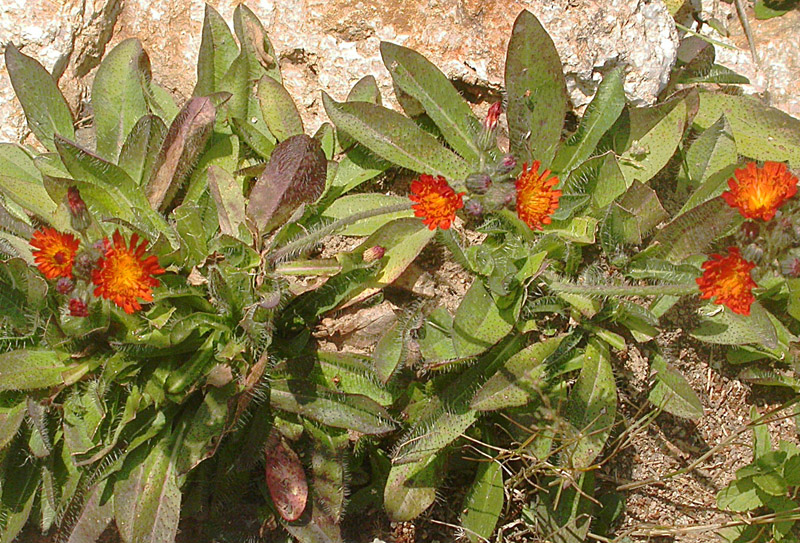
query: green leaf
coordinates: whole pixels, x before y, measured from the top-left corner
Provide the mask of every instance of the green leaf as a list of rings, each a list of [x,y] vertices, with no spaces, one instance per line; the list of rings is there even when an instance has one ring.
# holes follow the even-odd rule
[[[212,6],[206,4],[202,31],[202,35],[197,64],[197,83],[194,89],[193,96],[205,96],[221,90],[220,83],[240,51],[226,22]]]
[[[377,370],[373,369],[371,360],[353,354],[337,352],[317,351],[317,361],[314,367],[312,378],[316,379],[316,371],[321,374],[323,383],[330,388],[350,394],[357,394],[366,396],[384,407],[390,406],[393,402],[393,398],[380,381]]]
[[[394,424],[386,410],[374,401],[362,395],[343,394],[320,387],[310,382],[301,380],[276,380],[271,383],[270,392],[270,403],[276,408],[299,414],[333,427],[355,430],[367,434],[383,434],[394,430]]]
[[[323,216],[338,219],[346,218],[358,212],[393,206],[409,201],[407,197],[370,193],[343,196],[337,199],[323,212]],[[400,218],[413,217],[414,213],[409,204],[408,210],[376,216],[358,221],[337,232],[338,235],[357,236],[368,236],[374,233],[379,228],[392,221]]]
[[[428,362],[435,362],[457,358],[457,354],[452,339],[452,324],[453,318],[447,310],[442,307],[438,307],[428,316],[417,338],[423,359]]]
[[[277,61],[278,57],[258,17],[245,4],[239,4],[234,11],[233,19],[234,25],[234,31],[241,45],[241,54],[246,61],[247,69],[247,79],[251,82],[258,81],[265,73],[277,81],[281,81],[280,69]]]
[[[283,141],[292,136],[304,133],[304,129],[302,119],[293,100],[283,85],[268,75],[264,75],[258,83],[257,94],[264,120],[269,130],[279,141]]]
[[[167,128],[163,121],[155,115],[145,115],[133,127],[120,152],[119,165],[133,180],[135,184],[140,186],[149,180],[160,150],[166,136]]]
[[[380,338],[375,346],[372,357],[374,364],[376,373],[381,382],[387,383],[404,362],[407,355],[407,350],[408,332],[403,323],[398,320],[393,323]]]
[[[539,399],[545,392],[547,369],[543,363],[555,350],[561,343],[562,338],[558,337],[532,344],[509,358],[486,383],[477,390],[471,402],[471,407],[480,411],[486,411],[502,409],[509,407],[522,406]]]
[[[273,135],[268,132],[264,132],[260,130],[252,123],[237,117],[232,117],[230,120],[234,133],[246,143],[251,149],[265,160],[268,160],[275,146],[276,141]]]
[[[62,230],[70,229],[69,215],[65,207],[60,209],[57,203],[53,202],[44,186],[42,175],[29,155],[19,146],[8,143],[0,143],[0,192],[11,200],[49,223],[57,229]]]
[[[385,253],[382,262],[382,267],[375,277],[366,283],[355,299],[359,300],[364,299],[393,282],[403,273],[435,235],[435,231],[430,230],[419,218],[401,218],[384,225],[362,243],[353,253],[354,257],[362,257],[364,251],[375,246],[384,247]]]
[[[563,144],[556,155],[551,168],[554,172],[562,173],[571,171],[574,167],[587,159],[596,149],[597,145],[602,137],[613,125],[623,110],[625,103],[625,94],[623,86],[624,72],[622,68],[616,68],[605,75],[593,99],[586,109],[577,131]]]
[[[580,475],[577,481],[577,489],[573,486],[567,487],[563,479],[559,484],[552,486],[549,493],[540,492],[533,504],[533,511],[525,507],[522,512],[522,516],[526,523],[535,527],[537,533],[548,534],[548,540],[552,543],[584,543],[588,538],[590,524],[594,516],[594,501],[590,499],[594,492],[594,471]]]
[[[355,83],[348,94],[347,99],[348,102],[360,101],[374,103],[372,104],[382,105],[382,98],[375,77],[371,75],[368,75],[363,77]]]
[[[486,350],[507,335],[513,329],[521,304],[521,297],[518,297],[516,302],[510,309],[500,309],[480,278],[476,278],[459,305],[454,317],[453,326],[453,341],[457,356],[461,357],[477,355]]]
[[[504,501],[503,470],[497,461],[487,461],[479,465],[474,481],[467,494],[461,516],[461,525],[469,542],[476,543],[488,540],[494,531],[503,509]]]
[[[725,233],[738,215],[737,211],[720,198],[716,198],[698,205],[676,217],[657,233],[650,247],[656,246],[655,250],[656,254],[650,256],[660,256],[677,263],[692,255],[704,252],[715,239]]]
[[[73,118],[67,102],[59,89],[56,81],[48,71],[36,60],[20,52],[13,43],[8,43],[5,52],[5,61],[11,83],[24,111],[28,126],[40,142],[48,149],[54,151],[53,134],[59,134],[68,138],[74,138]]]
[[[230,384],[222,388],[208,387],[203,402],[192,415],[185,435],[175,459],[175,471],[181,475],[193,469],[201,462],[213,454],[217,443],[221,440],[228,414],[228,402],[235,392],[235,385]]]
[[[19,444],[9,451],[4,463],[5,468],[2,477],[2,495],[0,499],[0,543],[12,543],[28,521],[40,482],[40,462],[29,457],[29,452]]]
[[[608,346],[599,340],[591,339],[586,348],[583,365],[579,378],[569,396],[567,408],[567,417],[571,425],[571,431],[567,438],[575,441],[566,445],[566,453],[571,460],[571,464],[577,468],[588,468],[601,452],[610,434],[614,424],[617,406],[616,387],[611,366]]]
[[[103,480],[92,487],[89,491],[89,496],[81,505],[80,510],[76,514],[76,518],[70,518],[69,539],[62,539],[66,543],[81,543],[98,540],[114,517],[114,502],[113,498],[101,504],[107,480]]]
[[[698,185],[681,210],[684,212],[706,201],[718,196],[727,189],[726,181],[732,176],[733,170],[738,160],[737,147],[732,135],[732,128],[724,114],[712,125],[701,134],[690,146],[686,156],[689,179],[692,183]]]
[[[699,109],[694,119],[695,128],[706,129],[712,125],[724,114],[730,124],[739,153],[756,160],[781,162],[788,161],[791,168],[800,168],[800,121],[779,110],[765,105],[758,100],[750,97],[705,92],[701,92]]]
[[[155,445],[139,465],[131,471],[126,479],[117,478],[114,489],[114,505],[116,522],[123,539],[128,543],[170,543],[175,540],[180,515],[181,495],[177,482],[174,464],[174,451],[170,451],[169,438],[162,438]]]
[[[381,42],[380,48],[383,61],[397,86],[411,96],[420,102],[428,115],[438,127],[448,144],[471,164],[476,164],[481,153],[476,143],[480,128],[480,123],[466,102],[444,74],[433,64],[420,54],[413,50],[387,42]]]
[[[667,362],[661,354],[655,353],[651,360],[651,367],[656,373],[656,382],[648,397],[649,401],[658,407],[676,416],[693,420],[699,420],[704,413],[702,404],[694,391],[681,373]]]
[[[92,100],[97,154],[110,161],[116,163],[123,144],[134,126],[141,118],[149,113],[147,98],[151,76],[149,59],[136,38],[129,38],[118,44],[106,55],[97,71],[92,88]]]
[[[26,410],[26,405],[24,401],[12,407],[6,407],[0,408],[0,452],[14,439],[25,416]]]
[[[458,188],[469,173],[469,166],[462,158],[444,147],[431,135],[423,130],[412,120],[387,108],[366,102],[350,102],[338,103],[332,100],[327,94],[323,93],[323,104],[330,119],[337,127],[379,156],[399,166],[404,167],[416,172],[443,176]]]
[[[753,11],[756,19],[764,20],[784,15],[792,10],[796,6],[796,2],[789,0],[777,0],[773,1],[767,0],[756,0],[753,6]],[[786,9],[782,9],[777,6],[786,6]]]
[[[221,233],[241,240],[246,243],[250,241],[248,236],[242,236],[242,228],[246,229],[245,202],[241,184],[230,173],[215,165],[208,167],[208,185],[209,191],[216,205]]]
[[[551,38],[536,17],[527,10],[523,10],[515,21],[508,46],[505,69],[505,78],[508,96],[507,117],[509,129],[510,151],[521,161],[530,163],[536,159],[549,168],[561,136],[568,99],[561,61]]]
[[[385,486],[383,499],[385,511],[390,519],[395,522],[404,522],[414,519],[429,507],[436,500],[436,488],[444,476],[443,464],[445,459],[444,454],[439,454],[422,461],[392,466]]]
[[[655,191],[649,187],[635,180],[618,202],[613,204],[606,219],[606,226],[612,229],[616,237],[627,243],[636,244],[641,244],[647,234],[669,216],[662,206]]]
[[[42,388],[46,388],[64,383],[64,376],[69,368],[63,363],[70,357],[66,354],[48,350],[22,349],[0,354],[0,390],[28,390]]]
[[[691,333],[692,336],[708,343],[729,345],[760,344],[772,348],[777,347],[777,337],[775,329],[766,310],[756,301],[751,306],[751,313],[747,316],[736,314],[726,306],[708,304],[701,313],[702,319],[698,328]]]
[[[632,135],[637,137],[631,141],[629,148],[621,156],[619,160],[622,173],[629,185],[635,180],[645,183],[655,176],[669,161],[675,152],[684,134],[687,123],[687,105],[685,100],[681,99],[651,108],[636,108],[631,110],[631,125]],[[659,120],[652,124],[653,116]]]
[[[341,160],[332,183],[332,186],[339,189],[339,193],[343,194],[353,189],[363,183],[374,178],[387,170],[390,165],[388,162],[370,157],[363,148],[357,147],[350,150]]]

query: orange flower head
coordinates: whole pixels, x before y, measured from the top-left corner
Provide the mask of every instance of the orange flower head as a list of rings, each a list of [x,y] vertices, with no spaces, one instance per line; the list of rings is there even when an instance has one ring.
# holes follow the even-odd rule
[[[412,202],[416,202],[412,207],[415,211],[415,216],[424,218],[423,223],[427,225],[430,230],[434,230],[438,227],[445,230],[449,229],[455,217],[455,212],[463,207],[463,192],[457,194],[442,176],[435,177],[423,174],[411,183],[411,193],[409,197]]]
[[[755,265],[742,257],[738,248],[732,247],[728,249],[728,256],[724,257],[720,254],[712,254],[711,259],[703,263],[702,267],[704,271],[702,276],[695,279],[701,291],[701,298],[706,299],[716,296],[714,303],[719,304],[724,304],[736,313],[749,316],[751,304],[756,300],[751,290],[757,286],[750,274]]]
[[[529,170],[527,164],[523,164],[523,169],[516,181],[516,190],[517,194],[516,203],[517,215],[532,229],[542,229],[542,225],[551,223],[551,215],[559,208],[559,199],[562,193],[560,190],[553,190],[553,187],[559,183],[559,179],[555,176],[548,178],[551,172],[546,169],[539,175],[540,161],[534,161]]]
[[[771,220],[780,206],[797,193],[798,178],[789,172],[785,164],[776,162],[765,162],[764,166],[760,168],[753,162],[749,162],[743,169],[737,169],[734,173],[735,177],[728,180],[730,190],[723,193],[722,197],[730,206],[738,209],[742,216],[749,219],[761,219],[765,221]]]
[[[59,232],[48,227],[34,232],[30,244],[34,249],[33,254],[35,263],[41,272],[49,279],[64,277],[71,278],[73,265],[80,241],[71,234]]]
[[[113,244],[104,239],[104,255],[98,259],[97,267],[92,272],[92,280],[95,285],[94,295],[109,299],[130,314],[141,309],[139,298],[148,302],[152,301],[152,288],[159,286],[160,282],[152,276],[164,273],[155,255],[143,257],[148,241],[143,239],[140,245],[138,235],[133,233],[128,246],[119,231],[115,231],[112,237]]]

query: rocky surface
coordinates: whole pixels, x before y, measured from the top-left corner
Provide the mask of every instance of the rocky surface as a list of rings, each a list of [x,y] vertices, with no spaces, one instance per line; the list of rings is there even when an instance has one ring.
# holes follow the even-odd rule
[[[664,83],[676,52],[677,34],[665,6],[658,0],[409,0],[402,2],[383,2],[375,0],[247,0],[247,5],[261,18],[280,57],[286,83],[312,131],[324,120],[318,92],[323,88],[335,98],[344,98],[351,85],[366,74],[374,75],[391,105],[391,80],[380,59],[379,42],[386,39],[419,50],[440,67],[466,93],[476,100],[501,91],[506,45],[514,19],[522,8],[534,12],[551,34],[563,60],[573,105],[579,108],[589,102],[603,71],[620,64],[627,66],[626,91],[638,103],[650,103]],[[200,41],[204,4],[197,0],[8,0],[0,3],[0,49],[11,40],[56,73],[72,107],[77,110],[88,93],[98,57],[126,37],[138,37],[150,55],[155,79],[171,91],[181,103],[194,87],[196,56]],[[24,120],[3,66],[0,70],[0,140],[19,140],[25,135]],[[230,22],[237,0],[211,0],[211,4]]]
[[[747,92],[761,95],[768,103],[800,119],[800,9],[795,9],[782,16],[766,20],[756,20],[751,8],[746,10],[754,39],[758,63],[752,57],[746,37],[733,5],[719,3],[715,11],[707,13],[725,25],[730,35],[725,37],[707,28],[703,29],[710,37],[733,45],[735,49],[716,47],[717,62],[728,67],[750,79],[751,85],[746,88]]]

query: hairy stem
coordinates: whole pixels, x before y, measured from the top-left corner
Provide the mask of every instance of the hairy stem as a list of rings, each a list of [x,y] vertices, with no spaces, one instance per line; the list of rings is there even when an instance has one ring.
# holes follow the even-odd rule
[[[695,282],[679,284],[663,285],[625,286],[603,285],[583,285],[553,281],[549,286],[551,290],[558,292],[591,295],[620,296],[649,296],[670,295],[677,296],[697,293],[698,288]]]
[[[296,251],[312,246],[328,235],[332,235],[341,229],[362,220],[382,215],[400,212],[411,208],[412,203],[410,201],[390,206],[362,211],[346,217],[337,220],[323,227],[299,237],[276,250],[269,255],[270,262],[274,263],[279,261]]]

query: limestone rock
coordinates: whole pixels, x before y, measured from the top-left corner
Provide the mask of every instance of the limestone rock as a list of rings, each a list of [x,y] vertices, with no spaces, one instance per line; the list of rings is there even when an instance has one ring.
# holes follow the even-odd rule
[[[800,10],[796,9],[782,16],[766,20],[757,20],[751,10],[747,10],[747,14],[754,38],[759,64],[752,57],[747,40],[733,5],[719,3],[717,13],[711,11],[706,14],[709,18],[713,17],[725,24],[730,33],[730,37],[724,37],[704,27],[703,33],[707,33],[711,37],[734,46],[735,50],[721,47],[716,47],[716,58],[717,62],[749,78],[752,84],[745,87],[746,92],[761,95],[767,103],[792,115],[800,118],[800,30]]]
[[[437,65],[472,99],[478,101],[502,90],[505,51],[513,21],[522,8],[534,12],[551,34],[563,61],[573,107],[582,108],[591,98],[604,71],[621,64],[627,67],[625,87],[630,99],[639,104],[651,103],[665,82],[676,53],[678,36],[666,7],[660,0],[407,0],[403,2],[382,2],[374,0],[263,0],[246,2],[262,20],[280,57],[286,86],[297,102],[310,132],[325,120],[319,90],[325,90],[338,100],[344,98],[352,84],[365,75],[374,74],[387,102],[395,107],[390,78],[381,61],[378,44],[384,39],[416,49]],[[50,3],[43,0],[9,0],[0,7],[0,45],[12,40],[57,74],[70,104],[77,111],[86,97],[98,58],[108,48],[128,37],[139,37],[150,56],[155,80],[168,88],[182,104],[194,87],[196,58],[200,41],[204,4],[199,0],[71,0]],[[23,135],[24,120],[13,96],[4,68],[0,72],[0,112],[5,120],[0,130],[0,140],[19,140]],[[230,22],[237,0],[211,0],[211,4]]]

